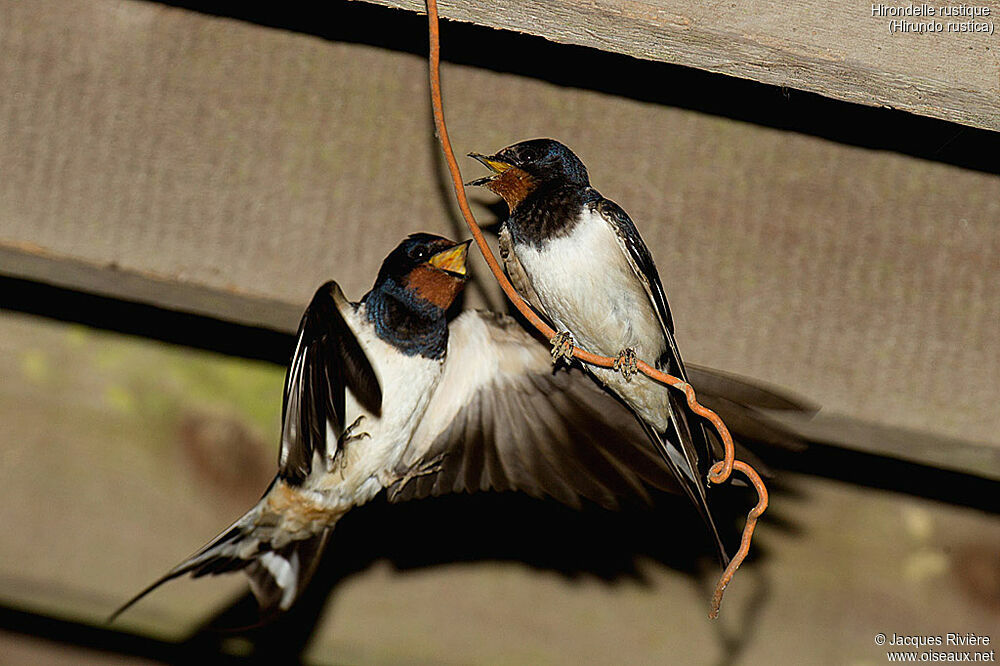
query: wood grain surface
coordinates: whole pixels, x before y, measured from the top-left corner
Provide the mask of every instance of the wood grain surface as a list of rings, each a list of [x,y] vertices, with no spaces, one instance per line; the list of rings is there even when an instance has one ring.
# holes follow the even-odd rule
[[[425,61],[418,55],[315,37],[144,2],[1,2],[0,34],[0,173],[0,245],[12,250],[0,268],[15,275],[39,256],[70,260],[63,270],[48,268],[50,281],[175,306],[179,289],[286,304],[279,323],[293,321],[317,284],[334,277],[356,299],[369,288],[382,257],[405,235],[419,229],[463,237],[442,182],[427,100]],[[445,64],[443,74],[452,137],[459,152],[494,150],[519,139],[552,135],[574,148],[588,166],[596,188],[628,209],[651,249],[668,293],[685,358],[785,386],[842,415],[968,441],[999,442],[1000,363],[1000,178],[993,174],[675,108],[483,69]],[[468,290],[467,305],[503,305],[485,279]],[[493,197],[473,192],[481,222],[496,221]],[[265,315],[227,311],[219,301],[195,306],[241,321]],[[145,295],[129,291],[131,275],[146,276]],[[481,174],[472,160],[463,167],[469,179]],[[477,258],[472,270],[486,275]]]
[[[1000,52],[992,28],[1000,19],[1000,3],[992,0],[970,3],[936,2],[915,5],[935,8],[935,16],[899,16],[886,13],[910,4],[809,0],[778,2],[767,0],[692,2],[681,0],[597,0],[586,2],[550,0],[483,2],[454,0],[440,3],[441,17],[537,35],[558,42],[588,46],[642,58],[680,64],[766,83],[814,92],[845,101],[889,107],[978,127],[1000,130]],[[941,16],[942,10],[954,6],[986,8],[986,16]],[[425,4],[417,0],[370,0],[379,4],[422,12]],[[933,32],[892,32],[892,20],[933,26]],[[984,26],[989,32],[955,32],[969,22]]]

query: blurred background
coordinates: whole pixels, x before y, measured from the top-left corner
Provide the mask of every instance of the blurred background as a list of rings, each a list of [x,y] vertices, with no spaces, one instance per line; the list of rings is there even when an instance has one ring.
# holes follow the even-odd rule
[[[434,138],[427,95],[425,17],[363,3],[334,2],[323,13],[303,3],[259,13],[209,2],[0,1],[0,477],[0,663],[116,663],[269,660],[326,664],[885,663],[874,634],[1000,633],[1000,226],[1000,134],[983,129],[480,26],[446,23],[443,32],[445,104],[456,152],[489,152],[521,139],[551,135],[573,148],[588,166],[595,187],[628,209],[651,249],[670,300],[684,358],[780,387],[823,407],[812,420],[789,414],[784,422],[808,447],[800,453],[766,452],[774,492],[747,563],[730,585],[719,621],[705,617],[717,570],[696,515],[666,497],[652,510],[575,512],[518,496],[484,495],[361,508],[338,524],[322,571],[302,606],[278,624],[259,628],[241,576],[170,583],[108,627],[103,621],[116,607],[227,526],[261,495],[275,469],[282,380],[299,314],[318,284],[332,277],[356,300],[370,287],[382,258],[408,233],[419,230],[464,238]],[[507,308],[479,257],[464,306]],[[722,490],[736,539],[752,495]],[[505,211],[486,192],[470,193],[480,222],[493,225]],[[462,169],[469,180],[482,172],[470,159]]]

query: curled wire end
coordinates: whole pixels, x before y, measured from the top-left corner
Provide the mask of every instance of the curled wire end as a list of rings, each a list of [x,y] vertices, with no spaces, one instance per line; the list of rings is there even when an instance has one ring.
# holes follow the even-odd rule
[[[756,523],[768,506],[769,497],[765,486],[760,476],[752,467],[740,460],[734,460],[733,467],[738,471],[745,475],[750,481],[758,494],[758,502],[753,509],[749,512],[742,536],[740,547],[719,579],[713,594],[709,618],[715,620],[718,616],[725,589],[748,554]],[[713,466],[713,470],[723,464],[719,462]]]
[[[709,472],[709,479],[712,483],[721,484],[729,479],[734,465],[735,450],[731,434],[720,417],[697,402],[696,394],[692,386],[685,382],[681,382],[676,386],[684,392],[689,407],[695,412],[710,422],[718,433],[724,448],[724,458],[712,466]]]
[[[720,608],[725,589],[728,583],[723,584],[720,580],[713,595],[711,608],[708,615],[709,619],[714,620],[718,618],[720,612]]]

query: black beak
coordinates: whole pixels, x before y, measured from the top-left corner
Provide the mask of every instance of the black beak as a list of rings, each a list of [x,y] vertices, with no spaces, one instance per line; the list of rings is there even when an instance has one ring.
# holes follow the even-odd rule
[[[465,183],[466,187],[475,186],[483,186],[493,181],[497,176],[513,166],[513,165],[505,161],[498,159],[494,156],[488,156],[472,152],[467,156],[474,158],[492,171],[491,175]]]
[[[496,174],[480,178],[464,183],[466,187],[480,186],[484,186],[491,182],[496,178]]]

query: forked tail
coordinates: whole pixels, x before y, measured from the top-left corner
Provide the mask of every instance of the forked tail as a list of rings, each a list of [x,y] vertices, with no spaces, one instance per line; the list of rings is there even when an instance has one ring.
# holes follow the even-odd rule
[[[675,433],[660,433],[654,427],[642,422],[647,434],[678,482],[681,488],[692,502],[708,528],[723,566],[727,565],[730,558],[722,540],[707,499],[705,488],[706,484],[705,477],[700,475],[698,467],[686,458],[683,444],[672,441],[670,435]]]
[[[231,526],[196,553],[175,567],[116,610],[108,619],[109,623],[148,594],[166,582],[188,574],[194,578],[233,572],[242,570],[248,576],[251,589],[258,601],[263,615],[289,609],[310,580],[325,548],[332,526],[310,536],[293,540],[280,528],[281,518],[267,508],[267,493],[265,498]]]

